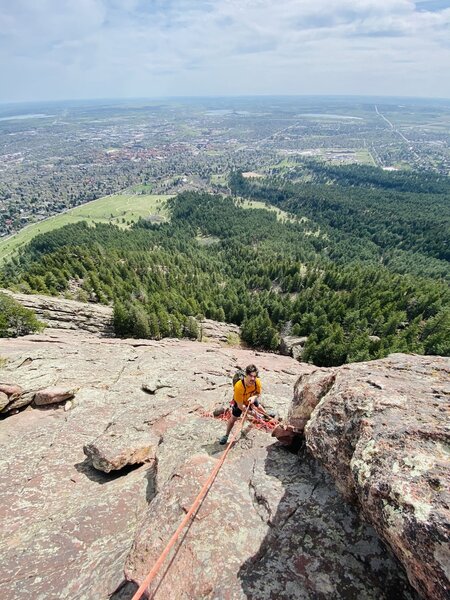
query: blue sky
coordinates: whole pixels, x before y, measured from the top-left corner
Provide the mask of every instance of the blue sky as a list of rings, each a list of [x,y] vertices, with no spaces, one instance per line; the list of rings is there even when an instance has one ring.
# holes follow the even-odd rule
[[[206,0],[0,0],[0,102],[89,98],[277,94],[388,95],[450,98],[450,0]]]

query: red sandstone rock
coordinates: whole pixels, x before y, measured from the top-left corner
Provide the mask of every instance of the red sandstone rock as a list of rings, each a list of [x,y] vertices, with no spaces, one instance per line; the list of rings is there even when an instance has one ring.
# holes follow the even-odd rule
[[[24,392],[16,396],[15,394],[9,397],[9,402],[7,406],[1,411],[4,413],[9,413],[25,406],[29,405],[33,400],[34,396],[34,392]]]
[[[293,424],[300,428],[303,419],[312,414],[304,429],[308,448],[323,463],[347,498],[357,500],[365,517],[389,544],[405,567],[411,582],[422,595],[430,600],[447,599],[450,588],[449,574],[450,556],[450,469],[448,457],[449,431],[450,360],[446,358],[411,356],[398,354],[379,361],[349,365],[333,370],[333,375],[324,370],[302,377],[296,385],[296,392],[291,411]]]
[[[311,374],[306,374],[300,377],[295,386],[293,400],[288,415],[288,419],[289,425],[293,427],[296,432],[303,433],[304,428],[316,406],[323,396],[325,396],[333,384],[335,379],[335,374],[333,370],[327,369],[319,369]]]
[[[42,598],[118,600],[132,597],[115,591],[123,580],[123,567],[134,538],[139,549],[140,573],[148,566],[147,548],[161,548],[175,529],[210,468],[224,450],[218,443],[226,423],[202,416],[199,407],[209,413],[220,403],[227,404],[230,396],[230,378],[237,364],[257,364],[263,383],[263,399],[285,417],[296,378],[314,368],[287,357],[210,344],[176,340],[111,340],[83,334],[52,332],[10,340],[0,340],[0,354],[9,360],[0,369],[0,381],[18,381],[29,394],[49,387],[78,388],[76,404],[71,411],[30,409],[0,420],[0,440],[4,465],[0,472],[2,495],[0,518],[7,525],[0,533],[0,598]],[[332,480],[316,460],[304,453],[298,456],[280,447],[268,434],[252,429],[247,423],[245,432],[233,449],[189,533],[195,537],[178,555],[182,561],[169,570],[159,598],[192,600],[203,597],[292,600],[310,598],[385,600],[416,600],[401,570],[371,528],[362,523],[354,509],[343,501]],[[162,437],[154,463],[107,474],[94,469],[83,453],[83,445],[104,436],[113,423],[144,430]],[[170,385],[151,395],[140,390],[144,382],[162,379]],[[138,532],[151,531],[148,538],[137,539],[136,528],[144,516]]]
[[[23,391],[22,387],[16,384],[4,383],[0,383],[0,391],[8,396],[16,395],[20,395]]]
[[[113,470],[119,470],[127,465],[131,465],[147,463],[154,463],[156,455],[156,451],[159,444],[160,438],[151,431],[148,426],[133,426],[132,423],[117,423],[108,427],[107,431],[92,442],[83,447],[83,451],[90,460],[95,468],[104,472],[108,473]]]
[[[286,446],[291,446],[298,435],[292,426],[288,425],[284,426],[285,425],[278,425],[272,430],[271,436],[277,438],[279,442]]]
[[[39,391],[34,395],[34,402],[36,406],[39,406],[51,404],[61,403],[71,399],[75,396],[74,390],[69,390],[62,388],[56,387],[51,388],[47,388]]]
[[[9,398],[7,394],[1,391],[0,392],[0,411],[4,409],[8,404],[9,402]]]

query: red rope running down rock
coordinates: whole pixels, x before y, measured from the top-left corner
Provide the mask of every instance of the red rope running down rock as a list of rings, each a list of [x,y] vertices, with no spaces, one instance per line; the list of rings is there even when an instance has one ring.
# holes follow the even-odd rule
[[[229,441],[224,453],[212,471],[187,513],[150,571],[133,596],[131,600],[139,600],[155,577],[181,533],[186,526],[192,516],[200,507],[215,479],[228,454],[231,449],[236,437],[241,431],[247,416],[249,406],[246,407],[243,418]]]

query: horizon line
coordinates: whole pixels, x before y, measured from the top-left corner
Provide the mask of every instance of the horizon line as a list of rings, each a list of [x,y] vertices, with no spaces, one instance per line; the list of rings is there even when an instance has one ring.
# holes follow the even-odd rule
[[[230,99],[266,98],[264,99],[277,98],[281,99],[288,98],[328,98],[339,99],[350,98],[359,99],[368,98],[387,99],[433,101],[450,101],[450,97],[409,96],[395,95],[359,94],[251,94],[217,95],[172,95],[150,96],[118,96],[75,98],[49,99],[25,100],[0,100],[0,106],[46,103],[71,103],[107,102],[148,101],[175,100]]]

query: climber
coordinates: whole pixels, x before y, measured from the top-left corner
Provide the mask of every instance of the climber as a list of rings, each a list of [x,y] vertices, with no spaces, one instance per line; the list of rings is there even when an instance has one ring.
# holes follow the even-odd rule
[[[261,382],[258,376],[258,371],[255,365],[251,364],[246,367],[243,378],[239,378],[234,385],[234,392],[232,404],[232,412],[227,423],[226,434],[220,438],[219,444],[223,445],[227,443],[229,435],[235,423],[248,405],[258,407],[262,389]]]

